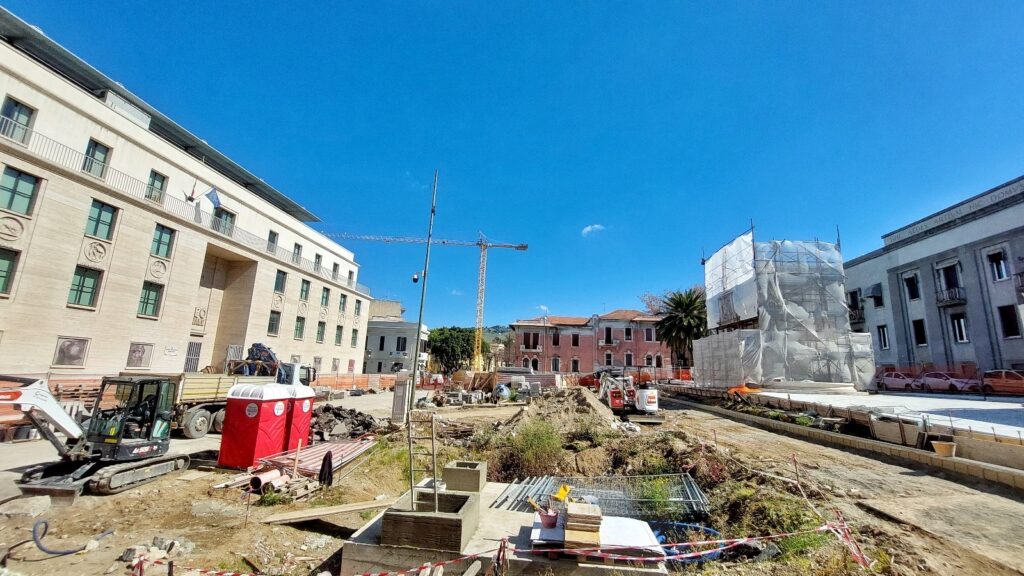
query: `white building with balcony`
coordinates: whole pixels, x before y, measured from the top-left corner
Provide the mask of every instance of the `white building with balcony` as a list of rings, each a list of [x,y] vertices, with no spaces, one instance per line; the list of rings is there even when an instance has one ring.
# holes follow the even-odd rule
[[[0,8],[0,361],[0,373],[116,373],[124,369],[163,372],[195,371],[211,365],[218,368],[253,342],[267,343],[282,359],[297,359],[328,372],[358,372],[362,365],[370,293],[357,279],[359,268],[352,253],[306,225],[317,217],[8,11]]]
[[[411,371],[413,367],[413,360],[415,353],[415,340],[417,332],[417,322],[406,322],[403,317],[404,309],[399,301],[377,300],[371,303],[367,332],[364,372],[369,374],[394,373],[405,370]],[[419,333],[420,339],[419,370],[426,370],[428,356],[428,341],[429,331],[425,325]]]

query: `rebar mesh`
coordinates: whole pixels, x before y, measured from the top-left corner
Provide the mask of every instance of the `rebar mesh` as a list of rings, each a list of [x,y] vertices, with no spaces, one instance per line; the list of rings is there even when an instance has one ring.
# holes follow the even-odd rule
[[[689,474],[679,474],[636,476],[568,477],[547,476],[528,478],[524,481],[512,483],[490,506],[529,513],[532,509],[528,502],[529,498],[546,505],[548,495],[556,492],[563,483],[571,486],[570,496],[594,501],[601,509],[603,515],[624,517],[642,520],[697,520],[705,518],[709,512],[709,501]]]

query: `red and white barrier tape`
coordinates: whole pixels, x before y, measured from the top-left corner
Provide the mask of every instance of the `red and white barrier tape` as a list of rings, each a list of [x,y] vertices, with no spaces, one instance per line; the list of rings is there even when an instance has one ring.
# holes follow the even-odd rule
[[[366,572],[355,576],[400,576],[419,573],[425,569],[431,570],[439,566],[446,566],[477,559],[510,547],[511,553],[538,554],[560,553],[640,563],[655,563],[670,560],[692,559],[706,556],[753,542],[777,540],[804,534],[830,532],[837,536],[847,547],[856,562],[864,568],[870,567],[870,562],[853,539],[848,526],[840,512],[836,511],[839,523],[826,523],[818,528],[763,536],[659,544],[655,545],[662,549],[683,546],[691,548],[702,546],[717,546],[714,548],[669,555],[643,557],[604,552],[608,550],[617,551],[650,549],[656,546],[608,546],[592,548],[534,549],[521,549],[507,546],[505,540],[502,547],[459,557],[444,561],[421,564],[413,568],[398,571]],[[182,566],[186,570],[195,571],[200,574],[212,576],[260,576],[256,574]],[[143,555],[133,561],[132,576],[144,576],[144,564],[165,565],[168,561],[158,560],[147,560]]]

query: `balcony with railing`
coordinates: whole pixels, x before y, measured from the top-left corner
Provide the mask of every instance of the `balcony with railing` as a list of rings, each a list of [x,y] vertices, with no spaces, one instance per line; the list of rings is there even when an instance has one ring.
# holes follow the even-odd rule
[[[965,288],[958,286],[936,291],[936,302],[938,306],[943,307],[948,306],[961,305],[966,303],[966,293]]]
[[[222,219],[202,210],[198,202],[189,202],[169,196],[155,189],[146,182],[115,169],[89,156],[14,121],[7,117],[0,117],[0,137],[12,142],[38,158],[68,170],[87,173],[118,193],[141,200],[179,220],[187,221],[215,232],[220,236],[246,247],[267,254],[281,262],[290,263],[312,274],[337,283],[369,296],[370,292],[367,287],[352,280],[338,281],[332,279],[332,272],[316,265],[313,261],[299,257],[262,237],[238,227],[230,220]]]
[[[863,324],[865,320],[864,308],[849,308],[849,320],[851,324]]]
[[[520,352],[527,352],[538,353],[543,352],[543,346],[538,344],[539,345],[532,345],[534,346],[522,344],[520,347]]]

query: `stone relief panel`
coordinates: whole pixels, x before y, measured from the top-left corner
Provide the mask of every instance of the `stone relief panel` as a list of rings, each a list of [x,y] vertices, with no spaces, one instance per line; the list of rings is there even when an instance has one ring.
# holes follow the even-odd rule
[[[282,310],[284,302],[284,298],[282,294],[278,293],[274,293],[271,304],[273,310],[277,310],[278,311]]]
[[[166,282],[169,271],[169,263],[165,260],[153,257],[150,257],[150,259],[147,271],[149,279],[162,283]]]
[[[112,248],[109,243],[97,240],[93,238],[85,237],[82,246],[79,263],[92,268],[105,269],[109,262]]]

